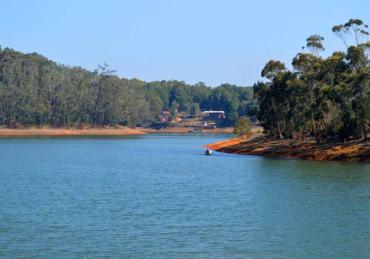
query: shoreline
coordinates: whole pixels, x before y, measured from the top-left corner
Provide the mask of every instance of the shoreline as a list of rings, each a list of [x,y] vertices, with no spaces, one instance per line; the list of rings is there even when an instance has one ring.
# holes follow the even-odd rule
[[[0,128],[0,137],[24,137],[31,136],[29,137],[36,136],[34,137],[48,136],[52,137],[53,136],[57,137],[68,136],[118,136],[139,135],[147,134],[139,130],[126,127],[122,127],[116,128],[112,127],[104,128],[89,128],[85,129],[67,128],[51,128],[47,127],[43,128],[39,128],[31,127],[32,128],[18,129]]]
[[[166,127],[168,128],[163,128],[158,130],[153,128],[136,128],[139,130],[149,134],[153,133],[157,134],[158,133],[167,133],[186,134],[192,134],[196,133],[203,134],[232,134],[233,130],[233,127],[218,128],[212,129],[203,129],[200,131],[192,131],[192,127]]]
[[[231,134],[234,128],[224,128],[208,129],[204,129],[200,132],[191,132],[189,128],[181,127],[166,128],[158,130],[151,128],[144,128],[114,127],[108,127],[88,128],[84,129],[70,128],[62,128],[40,127],[42,128],[35,127],[15,129],[7,128],[0,128],[0,137],[40,137],[45,136],[52,137],[75,136],[129,136],[134,135],[157,134],[192,134],[196,133],[205,134]]]
[[[290,140],[284,139],[280,140],[265,138],[267,137],[251,134],[245,138],[234,138],[206,145],[205,147],[220,152],[245,155],[253,155],[270,157],[292,159],[314,160],[321,161],[342,161],[365,162],[370,162],[370,141],[363,142],[359,141],[337,142],[325,142],[319,143],[315,141]]]

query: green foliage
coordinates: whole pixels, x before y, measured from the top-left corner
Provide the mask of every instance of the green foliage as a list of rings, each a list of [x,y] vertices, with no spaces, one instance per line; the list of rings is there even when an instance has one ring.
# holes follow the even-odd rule
[[[346,53],[340,52],[335,52],[330,56],[324,59],[316,55],[317,51],[310,53],[299,53],[293,60],[292,64],[295,71],[291,72],[284,69],[274,68],[278,61],[268,62],[261,74],[272,80],[267,83],[258,83],[254,85],[254,93],[258,102],[258,110],[257,115],[265,131],[272,136],[289,138],[295,136],[313,136],[319,139],[330,137],[339,137],[343,139],[352,138],[367,138],[370,125],[370,77],[369,58],[367,54],[370,42],[360,43],[360,35],[367,35],[366,30],[367,26],[360,20],[352,19],[345,24],[333,27],[333,31],[342,37],[351,31],[357,45],[348,47]],[[321,36],[314,35],[307,38],[307,47],[323,49]]]
[[[284,72],[286,69],[285,64],[279,61],[271,60],[265,65],[261,73],[261,76],[270,79],[274,78],[277,74]]]
[[[77,126],[86,124],[103,126],[108,125],[148,125],[158,120],[159,115],[165,110],[171,110],[174,115],[176,110],[198,117],[200,110],[224,110],[227,117],[225,124],[234,124],[237,117],[241,115],[251,115],[250,111],[256,106],[253,97],[253,89],[249,87],[241,87],[226,84],[213,88],[207,86],[201,82],[194,85],[188,85],[183,82],[174,80],[168,81],[145,82],[137,79],[130,80],[119,78],[107,64],[99,65],[97,70],[93,72],[77,67],[68,67],[59,65],[36,53],[26,54],[7,48],[0,50],[0,125],[11,126],[21,125],[28,126],[32,125],[69,126]]]
[[[248,133],[249,133],[251,129],[251,125],[249,119],[247,117],[243,116],[237,120],[233,133],[239,136],[244,136]]]
[[[368,29],[368,25],[364,24],[363,20],[357,19],[350,19],[349,21],[343,24],[337,25],[336,25],[332,28],[332,32],[334,33],[343,40],[343,41],[347,48],[351,45],[349,39],[353,39],[352,40],[357,46],[362,43],[360,42],[364,39],[369,35]]]
[[[201,113],[201,112],[200,108],[199,103],[194,103],[191,107],[190,115],[193,117],[199,117]]]
[[[325,50],[325,49],[322,42],[323,42],[324,39],[325,38],[319,35],[315,34],[310,36],[306,39],[306,47],[311,50],[311,52],[317,55],[319,51],[321,51]]]

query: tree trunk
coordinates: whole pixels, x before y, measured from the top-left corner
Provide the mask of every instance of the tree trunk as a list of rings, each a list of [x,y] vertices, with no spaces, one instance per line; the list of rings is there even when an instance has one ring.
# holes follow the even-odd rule
[[[365,120],[362,121],[362,125],[364,136],[364,141],[367,141],[367,133]]]

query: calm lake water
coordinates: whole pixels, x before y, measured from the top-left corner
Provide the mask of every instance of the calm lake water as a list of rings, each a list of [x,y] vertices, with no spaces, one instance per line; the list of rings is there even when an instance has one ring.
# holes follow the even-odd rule
[[[230,137],[226,135],[148,135],[138,137],[116,138],[0,138],[0,257],[98,257],[102,256],[140,258],[243,258],[248,257],[269,258],[273,257],[294,258],[311,257],[370,258],[370,164],[269,159],[255,156],[242,156],[217,153],[213,156],[204,156],[202,145]]]

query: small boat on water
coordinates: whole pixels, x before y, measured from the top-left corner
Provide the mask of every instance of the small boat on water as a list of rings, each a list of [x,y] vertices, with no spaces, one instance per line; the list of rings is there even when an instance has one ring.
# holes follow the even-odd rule
[[[206,149],[204,154],[207,155],[212,155],[212,150]]]

